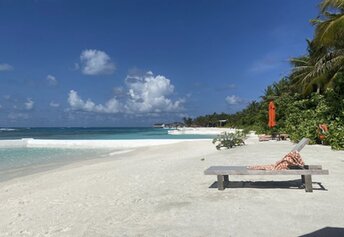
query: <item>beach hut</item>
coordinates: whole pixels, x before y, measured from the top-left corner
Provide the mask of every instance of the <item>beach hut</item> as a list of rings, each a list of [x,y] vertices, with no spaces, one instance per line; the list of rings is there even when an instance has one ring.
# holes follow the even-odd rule
[[[227,119],[223,119],[225,120],[219,120],[219,127],[223,127],[227,122]]]

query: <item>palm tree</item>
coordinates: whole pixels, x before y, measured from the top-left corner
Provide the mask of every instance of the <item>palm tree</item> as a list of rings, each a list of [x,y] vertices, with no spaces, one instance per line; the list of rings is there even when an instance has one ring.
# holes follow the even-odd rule
[[[344,4],[344,0],[324,0],[320,5],[320,10],[321,14],[318,19],[313,21],[316,27],[315,31],[314,44],[317,48],[325,48],[326,50],[319,59],[318,58],[314,68],[314,74],[317,76],[322,76],[324,84],[329,87],[332,87],[333,82],[344,69]]]
[[[324,0],[320,5],[320,16],[311,22],[316,26],[314,40],[312,41],[308,41],[308,54],[304,56],[292,59],[291,62],[294,67],[290,77],[295,88],[305,95],[315,91],[319,93],[323,91],[327,88],[332,87],[340,72],[344,71],[344,0]]]
[[[323,69],[318,65],[319,60],[321,59],[326,52],[324,48],[317,47],[313,41],[307,40],[308,48],[308,55],[290,59],[293,66],[292,72],[290,76],[291,81],[293,89],[305,95],[314,92],[320,93],[321,90],[327,86],[327,85]]]
[[[344,49],[338,49],[327,52],[318,58],[310,55],[303,56],[296,58],[290,59],[293,66],[292,74],[290,76],[292,83],[293,87],[300,92],[305,95],[306,95],[312,92],[316,92],[319,93],[324,91],[325,89],[333,87],[333,83],[337,78],[340,72],[344,71]]]
[[[325,47],[338,47],[343,48],[344,44],[343,38],[344,36],[344,0],[324,0],[320,5],[320,9],[321,15],[316,19],[311,21],[316,27],[314,41],[318,46]]]

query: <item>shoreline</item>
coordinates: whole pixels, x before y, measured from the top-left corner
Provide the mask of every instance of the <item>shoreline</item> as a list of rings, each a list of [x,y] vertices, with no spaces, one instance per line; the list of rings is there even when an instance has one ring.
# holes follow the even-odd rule
[[[135,151],[140,148],[155,146],[160,146],[180,143],[184,142],[205,141],[211,141],[211,139],[202,139],[198,138],[192,139],[116,139],[112,140],[90,139],[75,140],[59,139],[45,139],[24,138],[18,139],[0,140],[0,149],[61,149],[84,150],[82,149],[98,150],[102,153],[101,158],[99,154],[92,157],[92,154],[81,154],[72,156],[68,154],[65,158],[61,155],[48,161],[44,159],[35,161],[32,162],[18,159],[18,163],[9,166],[5,163],[3,169],[0,169],[0,182],[1,182],[34,174],[56,169],[61,167],[86,161],[89,162],[92,160],[95,162],[106,159],[116,159],[116,157]]]
[[[232,128],[218,127],[185,127],[181,128],[178,128],[173,130],[169,130],[168,133],[168,134],[173,135],[218,135],[222,133],[222,132],[235,133],[235,132],[241,130],[239,129]]]
[[[0,148],[71,148],[75,149],[80,148],[108,148],[113,149],[134,148],[150,146],[157,146],[162,145],[173,144],[188,141],[211,141],[211,139],[139,139],[117,140],[91,140],[93,139],[85,140],[67,140],[47,139],[43,139],[23,138],[25,139],[4,140],[0,140]]]
[[[0,183],[7,182],[16,179],[24,177],[38,174],[46,172],[51,172],[60,169],[64,167],[72,166],[74,167],[99,163],[106,161],[114,160],[121,155],[135,151],[140,148],[132,149],[124,149],[120,150],[116,149],[100,148],[104,153],[97,154],[94,156],[79,156],[67,157],[64,159],[55,159],[51,161],[42,163],[26,165],[24,166],[11,168],[0,170]]]
[[[73,164],[81,164],[84,162],[88,163],[92,162],[96,163],[102,160],[108,160],[115,159],[120,156],[136,151],[141,148],[145,148],[157,146],[171,145],[184,142],[205,141],[211,141],[208,139],[153,139],[111,140],[59,140],[37,139],[20,139],[16,140],[0,140],[0,149],[46,149],[63,149],[80,150],[87,149],[91,151],[98,151],[98,154],[88,154],[86,155],[82,154],[67,155],[64,159],[62,155],[49,161],[44,160],[40,162],[27,165],[19,165],[19,167],[11,167],[3,169],[0,169],[0,183],[6,181],[17,178],[56,169]]]
[[[43,160],[37,163],[34,162],[27,165],[17,165],[8,168],[0,169],[0,175],[1,173],[0,182],[20,177],[55,169],[67,165],[93,160],[95,162],[106,159],[116,159],[116,157],[138,150],[140,148],[145,148],[157,146],[171,145],[179,143],[205,141],[210,144],[211,144],[212,139],[163,139],[133,139],[111,140],[68,140],[24,138],[22,139],[4,140],[0,140],[0,149],[42,149],[71,149],[76,151],[84,149],[97,150],[105,152],[101,155],[95,155],[95,157],[91,157],[83,155],[78,157],[67,155],[66,158],[57,157],[49,161]],[[247,144],[252,144],[252,141],[256,140],[256,136],[248,136],[246,140]],[[205,129],[210,130],[207,128],[203,128]]]

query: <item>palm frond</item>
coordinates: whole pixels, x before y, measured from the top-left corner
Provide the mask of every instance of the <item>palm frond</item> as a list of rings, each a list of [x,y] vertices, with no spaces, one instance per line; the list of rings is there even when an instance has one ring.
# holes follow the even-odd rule
[[[344,10],[344,0],[323,0],[321,4],[320,5],[320,11],[323,13],[327,11],[331,8],[337,8],[343,10]]]
[[[317,45],[322,46],[330,46],[334,44],[334,43],[343,39],[344,35],[344,14],[333,14],[325,20],[320,22],[316,24],[315,36],[314,41]]]

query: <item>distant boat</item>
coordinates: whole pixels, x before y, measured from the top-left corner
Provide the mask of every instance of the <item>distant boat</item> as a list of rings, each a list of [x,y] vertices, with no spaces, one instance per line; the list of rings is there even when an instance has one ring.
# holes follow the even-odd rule
[[[165,128],[165,124],[161,123],[157,123],[152,126],[155,128]]]
[[[185,127],[185,124],[184,124],[180,122],[175,122],[171,123],[158,123],[153,125],[154,128],[158,128],[171,129],[176,129],[180,127]]]

